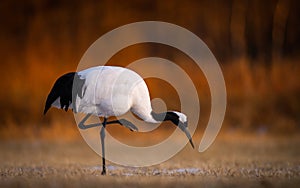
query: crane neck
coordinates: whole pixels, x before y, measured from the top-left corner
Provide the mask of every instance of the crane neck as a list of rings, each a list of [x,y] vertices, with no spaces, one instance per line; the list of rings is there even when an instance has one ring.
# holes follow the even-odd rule
[[[179,123],[179,118],[177,114],[173,112],[170,111],[161,113],[156,113],[153,111],[152,110],[151,115],[153,118],[155,120],[160,122],[165,121],[170,121],[176,125],[180,124]]]

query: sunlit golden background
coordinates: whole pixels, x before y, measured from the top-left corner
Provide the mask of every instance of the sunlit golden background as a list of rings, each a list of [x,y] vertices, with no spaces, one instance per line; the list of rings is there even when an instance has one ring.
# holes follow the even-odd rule
[[[300,0],[163,0],[72,0],[1,0],[0,5],[0,79],[0,185],[6,187],[170,187],[300,187],[300,136],[300,129]],[[107,159],[107,176],[101,176],[101,159],[84,141],[81,137],[72,113],[53,108],[44,116],[43,111],[46,98],[56,79],[66,72],[75,71],[81,58],[90,45],[104,34],[118,27],[138,21],[160,21],[169,22],[186,28],[197,35],[206,43],[217,59],[223,72],[227,89],[227,109],[222,129],[211,147],[203,153],[197,151],[201,137],[206,127],[210,113],[210,93],[206,78],[189,57],[177,49],[162,44],[139,44],[127,47],[114,55],[106,64],[111,65],[126,66],[137,59],[154,56],[163,58],[173,61],[189,74],[199,94],[201,113],[196,133],[193,137],[196,149],[188,145],[170,159],[160,164],[148,167],[137,168],[120,166]],[[118,125],[107,126],[107,131],[122,142],[135,146],[152,146],[163,140],[174,131],[175,125],[165,123],[156,130],[145,133],[132,132]],[[169,109],[180,110],[179,96],[171,85],[159,79],[146,79],[152,98],[162,98]],[[106,143],[106,149],[118,150],[114,145]],[[144,160],[139,155],[135,160]]]
[[[66,113],[55,109],[50,110],[46,116],[42,115],[44,104],[48,93],[57,77],[66,72],[75,71],[78,63],[86,50],[94,41],[107,32],[125,24],[139,21],[152,20],[169,22],[187,28],[201,38],[208,46],[214,54],[218,61],[224,74],[228,96],[228,104],[222,132],[240,132],[252,134],[282,135],[298,134],[300,126],[300,39],[299,8],[300,3],[296,0],[288,0],[242,1],[238,0],[224,1],[209,0],[201,1],[168,1],[150,0],[112,1],[108,0],[96,1],[85,1],[81,0],[67,1],[36,0],[20,1],[0,1],[0,54],[1,58],[0,71],[1,76],[0,109],[0,139],[55,139],[62,137],[66,139],[76,139],[80,138],[73,116],[71,112]],[[115,55],[107,64],[125,66],[133,61],[144,57],[155,56],[166,58],[175,62],[185,70],[192,78],[198,91],[201,104],[201,115],[197,132],[201,135],[208,120],[210,108],[210,94],[206,80],[201,70],[197,70],[194,62],[187,56],[174,48],[157,44],[139,44],[124,49]],[[152,97],[162,97],[170,109],[180,109],[177,96],[169,85],[158,80],[148,78],[147,82]]]

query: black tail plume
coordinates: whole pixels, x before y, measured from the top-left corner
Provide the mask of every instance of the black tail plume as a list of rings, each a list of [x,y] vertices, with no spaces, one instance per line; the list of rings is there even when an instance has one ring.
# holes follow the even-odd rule
[[[57,79],[49,94],[48,95],[45,105],[44,112],[43,111],[44,115],[45,115],[55,100],[57,100],[59,96],[62,110],[63,108],[67,111],[70,104],[71,104],[72,100],[72,88],[75,72],[71,72],[66,74],[65,74]]]

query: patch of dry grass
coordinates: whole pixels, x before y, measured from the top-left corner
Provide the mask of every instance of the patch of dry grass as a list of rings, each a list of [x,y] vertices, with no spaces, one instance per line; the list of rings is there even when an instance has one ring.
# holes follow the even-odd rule
[[[38,186],[49,187],[81,187],[85,186],[92,187],[106,186],[113,187],[152,187],[156,186],[171,187],[180,187],[184,186],[189,187],[209,186],[226,187],[238,186],[253,187],[280,187],[284,186],[297,187],[300,183],[300,152],[299,148],[300,144],[300,138],[296,137],[288,138],[284,137],[280,138],[268,137],[259,136],[259,137],[240,135],[221,135],[212,146],[205,153],[199,153],[195,150],[192,150],[189,145],[183,150],[171,159],[159,165],[141,168],[125,167],[108,162],[108,176],[101,176],[101,159],[82,141],[69,142],[31,141],[7,141],[0,144],[1,151],[0,156],[0,177],[1,185],[17,187],[20,186],[27,186],[34,187]]]

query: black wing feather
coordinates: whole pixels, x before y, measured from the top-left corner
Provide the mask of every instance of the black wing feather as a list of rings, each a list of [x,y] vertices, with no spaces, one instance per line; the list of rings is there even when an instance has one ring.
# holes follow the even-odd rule
[[[45,105],[44,112],[45,115],[55,100],[57,100],[59,96],[60,98],[61,109],[65,108],[65,111],[67,111],[70,104],[71,104],[72,100],[72,88],[75,72],[72,72],[65,74],[56,80],[56,81],[49,94],[48,95]]]

